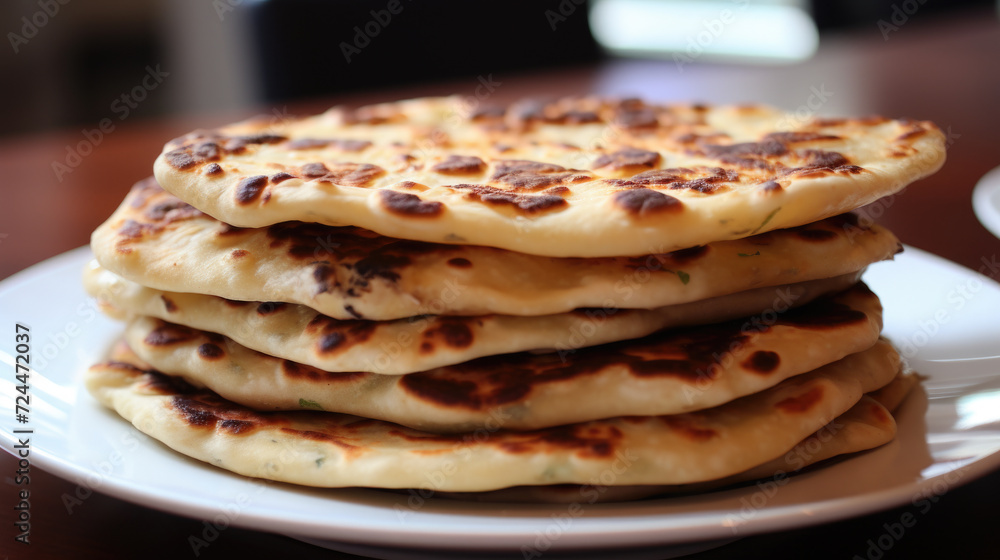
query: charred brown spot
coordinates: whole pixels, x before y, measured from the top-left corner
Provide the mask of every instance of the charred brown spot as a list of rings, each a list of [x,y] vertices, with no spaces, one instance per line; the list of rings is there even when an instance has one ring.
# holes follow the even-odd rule
[[[720,183],[731,182],[735,182],[739,180],[739,173],[732,170],[727,170],[720,168],[712,168],[713,174],[708,176],[696,178],[684,181],[680,181],[670,184],[669,189],[682,189],[693,190],[707,194],[717,191],[720,187]]]
[[[175,396],[171,402],[172,407],[179,412],[185,421],[192,426],[203,427],[214,426],[219,419],[206,405],[193,399],[181,396]]]
[[[238,203],[243,204],[248,204],[256,200],[260,195],[263,189],[267,186],[268,182],[267,176],[261,175],[246,178],[240,181],[237,187],[235,196]]]
[[[193,330],[187,327],[167,323],[163,323],[147,334],[144,339],[144,343],[151,346],[166,346],[193,340],[199,335]]]
[[[272,184],[278,184],[282,182],[287,180],[296,178],[295,176],[289,173],[285,172],[278,172],[270,177],[269,180]]]
[[[763,193],[768,194],[773,194],[780,193],[783,189],[781,185],[777,181],[769,180],[765,182],[758,185],[758,189]]]
[[[867,322],[868,318],[864,312],[852,308],[845,304],[827,297],[816,300],[804,306],[791,309],[786,311],[780,315],[779,323],[799,328],[818,330],[834,329],[852,324]],[[862,284],[857,284],[851,291],[873,296],[868,288]]]
[[[532,214],[564,207],[569,204],[566,200],[558,196],[541,194],[537,195],[523,194],[507,191],[484,185],[460,184],[449,186],[449,188],[465,191],[467,199],[495,205],[512,206],[527,214]]]
[[[223,174],[223,168],[217,163],[211,163],[210,165],[206,166],[203,172],[205,175],[212,176],[219,175]]]
[[[447,261],[448,265],[458,268],[468,268],[472,266],[472,263],[468,259],[460,257],[450,259]]]
[[[451,320],[442,318],[439,325],[425,331],[424,337],[429,338],[439,338],[443,340],[446,345],[455,348],[467,348],[472,344],[474,336],[471,330],[465,322],[461,319]]]
[[[241,258],[246,256],[250,254],[248,250],[242,249],[235,249],[231,252],[231,256],[234,258]]]
[[[705,156],[736,166],[749,169],[769,169],[773,166],[768,160],[788,153],[788,149],[785,144],[776,140],[766,140],[759,142],[751,142],[726,145],[712,144],[703,144],[703,152]]]
[[[344,310],[353,317],[357,319],[364,319],[364,316],[359,312],[351,305],[345,305]]]
[[[643,217],[657,214],[678,212],[684,208],[682,202],[676,198],[647,188],[638,188],[630,190],[616,192],[613,196],[613,202],[629,213],[637,217]]]
[[[770,351],[756,351],[741,364],[743,368],[758,373],[765,374],[774,371],[780,363],[780,357],[776,352]]]
[[[312,430],[301,430],[283,427],[279,429],[281,432],[292,436],[297,439],[302,438],[332,444],[347,450],[352,450],[359,447],[348,442],[346,438],[333,433],[323,432]],[[375,123],[367,123],[370,124],[376,124],[382,120]]]
[[[659,123],[658,117],[655,111],[651,108],[644,106],[640,103],[631,102],[627,103],[623,102],[616,114],[615,121],[619,126],[630,129],[648,129],[657,127]]]
[[[385,208],[392,213],[399,215],[410,217],[434,217],[443,213],[444,205],[438,201],[425,201],[414,194],[383,189],[379,191],[380,201]]]
[[[477,156],[470,156],[450,155],[443,161],[438,163],[431,167],[431,170],[443,174],[478,174],[484,172],[486,168],[485,162]]]
[[[859,166],[855,165],[840,165],[833,170],[839,173],[853,174],[857,174],[865,171],[865,169]]]
[[[152,371],[144,371],[145,375],[141,386],[145,390],[156,392],[165,395],[182,395],[196,393],[198,389],[180,377],[172,376],[168,376],[158,372]],[[136,372],[142,371],[130,364],[127,364],[130,369]]]
[[[776,403],[775,407],[787,413],[806,413],[820,402],[824,394],[823,386],[816,386],[802,394],[794,397],[790,397]]]
[[[385,174],[385,170],[376,165],[370,164],[347,163],[331,164],[332,169],[326,165],[317,162],[302,165],[298,171],[304,177],[315,180],[348,186],[367,186],[375,179]]]
[[[228,403],[214,395],[204,392],[199,392],[189,395],[176,395],[171,400],[171,406],[182,418],[186,422],[192,426],[206,428],[216,428],[237,435],[249,432],[259,427],[269,423],[273,424],[278,422],[268,417],[240,406]]]
[[[690,440],[697,442],[704,442],[713,439],[719,435],[715,430],[698,426],[689,418],[685,416],[671,417],[673,416],[662,416],[661,419],[670,429]]]
[[[203,215],[200,211],[188,204],[179,200],[174,199],[161,202],[155,204],[144,212],[145,216],[154,221],[158,221],[167,223],[179,221]]]
[[[497,106],[484,106],[486,105],[477,107],[470,115],[469,119],[474,122],[483,120],[496,119],[502,118],[506,112],[505,108]]]
[[[118,237],[120,238],[116,243],[116,251],[123,254],[129,254],[133,250],[126,246],[132,243],[148,234],[153,235],[163,231],[164,226],[146,223],[141,223],[131,219],[127,219],[118,231]]]
[[[586,458],[607,457],[612,455],[623,435],[616,426],[608,426],[603,429],[585,424],[580,426],[565,426],[536,431],[523,434],[521,438],[502,441],[498,446],[503,450],[509,453],[530,453],[539,449],[543,450],[550,447],[573,450],[578,456]]]
[[[223,349],[219,346],[213,343],[205,343],[200,345],[197,349],[198,354],[203,358],[212,360],[220,358],[224,355]]]
[[[222,152],[222,150],[219,145],[213,142],[203,142],[192,146],[187,146],[170,151],[164,154],[167,163],[178,170],[186,170],[200,164],[219,160]]]
[[[244,144],[273,144],[285,141],[287,137],[271,133],[263,132],[262,133],[258,133],[233,137],[234,140]]]
[[[226,419],[219,423],[219,428],[232,434],[236,435],[251,431],[256,427],[253,422],[242,420]]]
[[[496,162],[494,174],[490,177],[490,181],[503,183],[511,186],[513,191],[534,191],[548,187],[568,183],[573,183],[593,179],[589,174],[567,169],[561,166],[549,163],[521,160],[501,160]]]
[[[344,341],[344,336],[338,332],[325,333],[320,339],[319,344],[319,349],[321,353],[328,353],[341,346]]]
[[[599,168],[606,167],[616,170],[634,170],[640,168],[652,168],[659,164],[661,157],[659,153],[635,148],[625,148],[615,152],[599,156],[593,163],[594,168]]]
[[[168,164],[179,170],[185,170],[194,166],[197,162],[188,150],[178,149],[166,153],[164,156]]]
[[[645,171],[625,180],[610,180],[612,184],[621,187],[631,188],[653,186],[664,186],[674,190],[681,189],[693,190],[708,194],[720,189],[722,183],[739,181],[740,176],[738,172],[717,167],[695,169],[683,168],[673,168]]]
[[[160,297],[164,305],[165,310],[169,313],[173,313],[177,310],[177,306],[171,299],[164,295],[161,295]]]
[[[322,163],[309,163],[301,166],[300,171],[302,175],[308,178],[312,178],[321,177],[329,174],[330,170]]]
[[[281,360],[281,367],[282,371],[287,377],[300,378],[304,378],[311,381],[324,382],[347,382],[354,381],[373,374],[361,372],[327,372],[314,367],[296,363],[288,360]]]
[[[825,168],[834,168],[846,165],[850,163],[846,157],[837,152],[821,150],[804,150],[801,153],[807,160],[809,166]]]

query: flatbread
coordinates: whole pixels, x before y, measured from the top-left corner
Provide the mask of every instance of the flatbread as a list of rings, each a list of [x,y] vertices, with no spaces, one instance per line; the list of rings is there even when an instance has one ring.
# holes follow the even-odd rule
[[[851,213],[806,226],[681,251],[634,258],[566,259],[533,256],[485,247],[431,244],[386,238],[365,230],[289,222],[262,229],[241,230],[222,224],[163,191],[150,179],[137,184],[114,214],[93,233],[91,246],[100,265],[122,277],[156,289],[213,295],[240,301],[286,302],[305,305],[335,319],[389,320],[422,315],[549,315],[581,308],[652,308],[701,300],[760,287],[802,282],[854,273],[901,250],[898,240],[883,227],[861,225]]]
[[[852,408],[812,434],[783,455],[746,471],[728,477],[699,483],[676,485],[607,486],[603,483],[581,485],[518,486],[487,492],[437,492],[434,496],[465,501],[496,502],[567,503],[587,504],[628,501],[658,496],[701,493],[721,489],[756,480],[762,489],[783,485],[789,475],[833,459],[879,447],[893,440],[897,432],[897,425],[893,415],[905,398],[919,382],[918,376],[901,370],[888,385],[867,394]]]
[[[284,121],[253,120],[210,131],[197,131],[168,143],[154,165],[155,176],[169,192],[225,222],[239,227],[263,227],[291,220],[362,227],[388,236],[439,243],[475,244],[556,257],[598,257],[659,253],[806,224],[846,212],[895,192],[940,168],[945,158],[945,136],[932,122],[880,118],[807,120],[764,106],[649,105],[637,100],[616,101],[586,98],[520,106],[459,118],[454,99],[421,99]]]
[[[890,411],[881,403],[867,393],[852,408],[812,434],[783,455],[743,472],[719,479],[691,484],[664,485],[609,486],[599,482],[586,485],[520,486],[485,492],[439,492],[434,496],[465,501],[494,502],[569,503],[586,504],[629,501],[651,497],[701,493],[722,489],[750,481],[759,480],[762,488],[769,489],[784,485],[790,475],[837,457],[873,449],[893,440],[897,431],[897,425]]]
[[[93,366],[86,374],[87,389],[104,405],[110,407],[147,434],[187,456],[248,476],[320,487],[418,488],[427,485],[439,491],[485,491],[520,485],[587,484],[598,480],[611,468],[617,485],[692,483],[731,476],[782,455],[817,430],[855,405],[865,393],[890,383],[898,367],[888,360],[856,354],[807,374],[795,376],[766,391],[704,411],[674,416],[617,418],[525,432],[502,430],[446,435],[423,432],[380,421],[327,412],[255,412],[176,379],[149,370],[148,366],[120,349],[110,361]]]
[[[898,360],[889,343],[877,342],[882,320],[878,299],[862,285],[831,299],[817,301],[766,322],[757,317],[718,324],[664,331],[641,339],[582,349],[571,354],[516,354],[495,356],[406,376],[387,376],[369,373],[329,373],[246,349],[226,338],[142,316],[130,324],[124,337],[137,354],[159,371],[180,376],[196,385],[206,386],[227,399],[259,410],[325,410],[384,420],[424,430],[440,432],[472,431],[478,428],[532,429],[623,415],[652,415],[671,414],[709,408],[773,386],[781,381],[875,346],[880,348],[865,355],[871,359]]]
[[[715,298],[649,310],[586,309],[562,314],[532,317],[499,315],[473,316],[426,316],[392,321],[336,320],[303,305],[234,301],[214,296],[156,290],[122,278],[92,262],[84,271],[84,285],[106,314],[124,321],[137,316],[151,316],[184,326],[221,334],[250,349],[331,372],[359,371],[395,375],[424,371],[485,356],[532,350],[554,350],[564,353],[583,347],[641,337],[664,328],[717,322],[759,314],[784,302],[795,308],[822,295],[844,291],[859,281],[860,273],[782,286],[759,288]]]

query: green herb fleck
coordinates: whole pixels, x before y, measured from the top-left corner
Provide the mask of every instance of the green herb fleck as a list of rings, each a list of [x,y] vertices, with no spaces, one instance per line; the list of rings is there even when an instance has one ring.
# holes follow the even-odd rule
[[[754,253],[750,254],[744,253],[738,253],[736,254],[740,257],[750,257],[757,256],[761,255],[759,250]]]
[[[321,467],[325,460],[324,456],[319,458],[318,457],[315,461],[317,468]]]
[[[782,207],[778,207],[771,212],[758,227],[751,232],[751,235],[754,235],[768,224],[781,208]]]
[[[687,285],[689,282],[690,278],[689,274],[681,270],[677,270],[676,273],[680,280],[681,280],[682,284]]]
[[[307,408],[319,410],[324,410],[322,406],[317,402],[300,398],[299,403],[300,408]]]

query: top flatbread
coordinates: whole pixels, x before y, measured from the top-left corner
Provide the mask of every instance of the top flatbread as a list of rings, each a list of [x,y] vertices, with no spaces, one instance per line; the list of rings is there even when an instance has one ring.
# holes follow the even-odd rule
[[[421,99],[350,110],[336,109],[315,117],[277,122],[257,119],[209,131],[197,131],[168,143],[153,169],[164,189],[220,220],[239,227],[261,227],[292,220],[364,227],[387,236],[433,242],[482,245],[547,256],[620,256],[658,253],[810,223],[870,203],[938,170],[945,158],[944,135],[933,123],[872,117],[861,119],[814,119],[807,122],[771,108],[760,106],[654,106],[635,100],[615,101],[585,98],[484,110],[463,119],[454,99]]]

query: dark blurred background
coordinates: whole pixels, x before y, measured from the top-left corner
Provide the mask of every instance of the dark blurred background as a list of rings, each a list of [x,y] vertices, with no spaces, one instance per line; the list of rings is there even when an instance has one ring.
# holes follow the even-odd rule
[[[746,62],[750,64],[785,64],[807,59],[816,47],[810,42],[859,31],[890,36],[896,24],[921,25],[965,11],[995,5],[995,0],[733,0],[714,2],[667,0],[509,0],[503,1],[413,0],[4,0],[0,5],[0,27],[7,36],[0,57],[0,136],[63,127],[94,126],[103,119],[120,120],[183,113],[236,112],[278,103],[395,86],[463,78],[488,80],[490,76],[587,64],[608,56],[650,56],[678,60],[697,53],[697,62]],[[742,16],[754,12],[759,21],[783,22],[780,34],[758,24],[725,36],[729,44],[706,39],[703,50],[692,41],[713,31],[709,22],[677,34],[693,16],[700,22],[726,8]],[[656,41],[681,36],[689,40],[672,45]],[[771,44],[770,52],[753,51]]]

